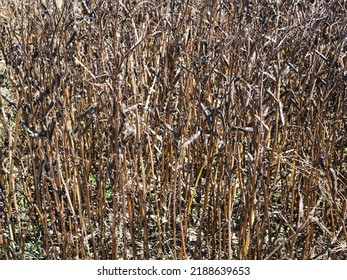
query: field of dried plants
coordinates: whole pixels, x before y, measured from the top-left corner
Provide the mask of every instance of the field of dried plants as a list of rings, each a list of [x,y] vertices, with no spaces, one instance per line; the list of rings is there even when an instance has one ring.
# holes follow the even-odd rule
[[[0,259],[347,259],[347,253],[347,113],[347,28],[346,1],[282,1],[174,0],[170,1],[108,0],[41,1],[35,0],[0,0],[0,203]]]

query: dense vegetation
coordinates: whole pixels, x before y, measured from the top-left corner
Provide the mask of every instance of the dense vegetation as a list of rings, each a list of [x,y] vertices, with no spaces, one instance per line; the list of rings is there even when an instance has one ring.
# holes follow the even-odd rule
[[[346,259],[347,175],[347,94],[346,90],[347,36],[346,1],[200,1],[196,0],[148,1],[77,0],[73,1],[0,0],[0,54],[1,58],[0,137],[0,259],[328,259]]]

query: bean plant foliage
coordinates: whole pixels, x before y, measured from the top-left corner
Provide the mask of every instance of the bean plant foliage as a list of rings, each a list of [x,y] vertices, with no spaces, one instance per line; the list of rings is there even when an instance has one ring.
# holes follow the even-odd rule
[[[347,30],[346,1],[288,1],[174,0],[170,1],[106,0],[39,1],[35,0],[0,0],[0,238],[0,259],[346,259],[347,177],[347,78]]]

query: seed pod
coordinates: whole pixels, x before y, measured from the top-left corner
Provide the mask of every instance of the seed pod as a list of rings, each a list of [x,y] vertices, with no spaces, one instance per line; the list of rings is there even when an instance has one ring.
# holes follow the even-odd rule
[[[331,182],[331,190],[333,198],[334,199],[335,199],[337,191],[337,178],[335,170],[331,167],[329,169],[330,180]]]
[[[83,118],[88,114],[94,110],[97,106],[97,103],[94,103],[90,106],[78,117],[77,118],[79,121]]]
[[[94,113],[90,119],[89,119],[82,132],[82,135],[84,135],[87,131],[91,125],[91,124],[95,122],[96,118],[96,116]]]
[[[47,133],[48,140],[51,141],[52,139],[53,134],[55,126],[57,121],[56,122],[56,117],[53,117],[49,126]]]
[[[47,102],[47,106],[45,111],[44,113],[45,117],[51,110],[53,108],[54,102],[53,100],[49,99]]]
[[[325,170],[326,166],[325,165],[325,159],[324,154],[321,154],[318,159],[318,164],[321,168]]]
[[[73,31],[68,41],[69,42],[67,42],[65,47],[67,48],[74,40],[77,34],[77,30],[74,26]]]
[[[198,131],[191,137],[185,142],[182,144],[182,148],[185,148],[193,142],[200,136],[201,132],[200,130]]]

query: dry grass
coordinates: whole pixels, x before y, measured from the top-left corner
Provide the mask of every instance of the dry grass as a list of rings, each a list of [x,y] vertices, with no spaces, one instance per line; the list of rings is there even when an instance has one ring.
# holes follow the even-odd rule
[[[0,0],[0,54],[3,60],[1,69],[0,126],[0,259],[309,259],[316,258],[346,259],[347,135],[346,51],[347,47],[346,1],[278,1],[177,1],[63,1],[38,1]]]

